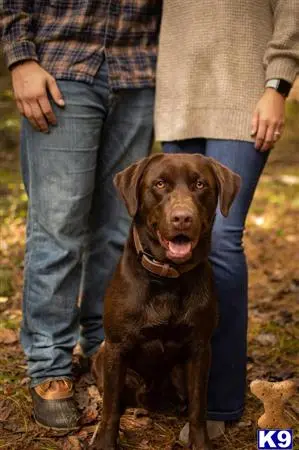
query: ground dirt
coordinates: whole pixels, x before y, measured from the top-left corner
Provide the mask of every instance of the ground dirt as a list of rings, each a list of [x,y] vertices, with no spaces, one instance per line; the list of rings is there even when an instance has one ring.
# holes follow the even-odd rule
[[[299,267],[298,237],[299,233],[299,103],[288,103],[288,114],[287,129],[283,139],[272,154],[257,191],[248,220],[244,239],[249,267],[249,324],[248,383],[257,377],[275,381],[293,379],[298,381]],[[0,449],[19,450],[70,450],[87,449],[101,416],[101,398],[90,374],[76,375],[76,396],[82,415],[82,428],[76,433],[60,436],[39,428],[31,418],[31,401],[27,387],[26,362],[19,343],[19,326],[21,319],[21,299],[26,207],[26,198],[18,170],[18,117],[15,112],[6,78],[0,77],[0,154],[1,168],[0,201],[1,231],[0,256],[1,260],[0,279],[0,342],[1,346],[0,375]],[[185,421],[185,417],[178,417],[173,414],[137,415],[135,410],[128,410],[121,423],[120,445],[123,449],[166,450],[183,448],[178,439],[179,432]],[[215,450],[256,450],[256,422],[262,411],[261,403],[248,392],[245,414],[242,421],[229,427],[225,435],[214,443]],[[299,398],[295,396],[287,406],[287,416],[298,433]],[[299,442],[293,447],[299,450]]]

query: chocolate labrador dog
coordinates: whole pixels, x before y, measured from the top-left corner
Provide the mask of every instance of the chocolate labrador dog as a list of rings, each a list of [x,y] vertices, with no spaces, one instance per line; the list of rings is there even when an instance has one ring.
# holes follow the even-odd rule
[[[104,317],[105,340],[96,359],[93,370],[100,390],[104,391],[101,427],[93,448],[100,450],[117,450],[120,416],[124,410],[126,393],[134,386],[136,404],[148,406],[153,398],[157,398],[164,388],[167,379],[174,384],[180,398],[187,400],[190,426],[190,447],[196,450],[211,450],[211,445],[207,434],[206,423],[207,382],[210,362],[210,340],[217,321],[217,309],[210,265],[208,261],[212,228],[219,197],[220,212],[226,217],[240,186],[240,177],[213,159],[199,155],[178,154],[172,155],[157,154],[141,160],[116,175],[114,182],[122,197],[133,220],[132,228],[120,261],[106,294]]]

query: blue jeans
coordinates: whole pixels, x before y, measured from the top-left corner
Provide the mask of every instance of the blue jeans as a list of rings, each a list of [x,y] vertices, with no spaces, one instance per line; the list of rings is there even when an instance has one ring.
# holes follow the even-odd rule
[[[152,141],[152,122],[154,89],[131,89],[112,92],[108,88],[107,66],[104,61],[93,85],[72,81],[58,81],[66,104],[64,110],[53,105],[58,123],[48,135],[35,131],[26,119],[22,122],[21,147],[21,161],[23,177],[29,199],[22,330],[21,339],[27,358],[32,387],[49,378],[70,377],[72,368],[72,351],[79,337],[83,351],[87,355],[94,353],[103,339],[102,312],[104,291],[122,250],[130,225],[129,217],[112,183],[114,174],[149,153]]]
[[[218,296],[220,320],[212,341],[212,360],[209,383],[208,396],[208,418],[212,420],[236,420],[240,418],[244,409],[246,386],[247,317],[248,283],[247,266],[242,244],[245,221],[258,181],[268,157],[268,153],[261,153],[255,150],[252,143],[237,141],[205,139],[192,139],[183,141],[169,142],[164,144],[164,153],[198,153],[214,158],[230,168],[242,177],[242,188],[233,204],[228,217],[224,218],[218,209],[212,235],[212,244],[210,258],[214,273],[216,287]]]

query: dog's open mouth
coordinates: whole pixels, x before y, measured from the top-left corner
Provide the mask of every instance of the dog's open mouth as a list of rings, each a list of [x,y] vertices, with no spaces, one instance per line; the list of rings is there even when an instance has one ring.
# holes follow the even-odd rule
[[[158,236],[160,243],[166,250],[166,255],[170,260],[174,260],[183,261],[190,258],[192,254],[192,240],[187,236],[183,234],[179,234],[170,240],[165,239],[158,231]]]

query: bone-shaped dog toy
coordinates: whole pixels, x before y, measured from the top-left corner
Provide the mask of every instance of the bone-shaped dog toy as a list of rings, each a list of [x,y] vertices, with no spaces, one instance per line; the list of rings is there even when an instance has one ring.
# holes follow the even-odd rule
[[[290,428],[291,426],[286,417],[284,411],[285,403],[296,391],[296,384],[290,380],[279,382],[269,382],[265,380],[254,380],[250,385],[251,392],[258,398],[261,400],[264,406],[264,413],[258,420],[258,425],[260,428],[269,429],[274,428],[283,429]]]

